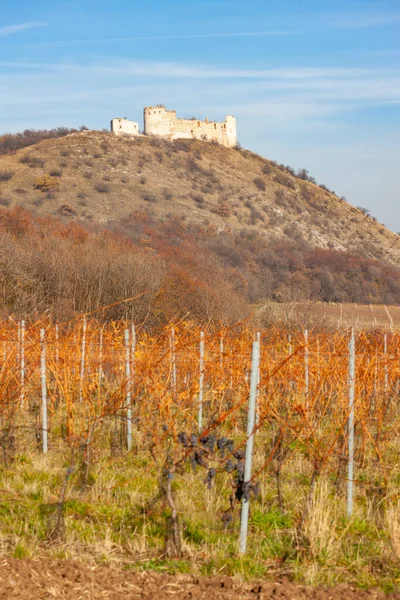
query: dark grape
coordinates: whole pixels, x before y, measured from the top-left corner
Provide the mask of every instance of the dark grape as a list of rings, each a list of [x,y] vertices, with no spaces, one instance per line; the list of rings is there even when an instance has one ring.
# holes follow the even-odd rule
[[[211,434],[212,435],[202,437],[200,440],[201,444],[205,446],[212,452],[214,451],[214,447],[216,442],[216,440],[215,436]]]
[[[232,460],[228,459],[225,465],[225,471],[227,471],[229,473],[233,472],[235,469],[236,468]]]
[[[186,432],[180,432],[177,437],[178,437],[178,441],[181,443],[184,448],[187,448],[189,445],[189,441]]]
[[[250,485],[250,489],[256,499],[259,497],[260,493],[260,485],[258,481],[254,483],[251,483]]]
[[[250,497],[250,484],[247,482],[242,484],[242,496],[244,501],[249,501]]]
[[[204,481],[206,484],[208,489],[211,489],[213,481],[216,475],[216,471],[214,468],[210,468],[207,473],[207,475]]]
[[[244,462],[245,461],[241,460],[236,462],[236,468],[238,479],[243,479],[244,477]]]

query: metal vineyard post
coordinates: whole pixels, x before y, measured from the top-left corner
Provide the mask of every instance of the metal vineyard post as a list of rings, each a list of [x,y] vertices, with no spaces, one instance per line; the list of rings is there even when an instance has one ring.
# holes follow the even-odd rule
[[[40,362],[41,384],[42,406],[42,449],[43,453],[47,453],[48,449],[48,433],[47,429],[48,425],[47,420],[47,391],[46,368],[46,355],[45,334],[45,330],[41,328],[40,333],[41,361]]]
[[[351,518],[353,510],[353,488],[354,466],[354,409],[355,387],[355,343],[354,330],[353,328],[349,344],[349,408],[348,431],[348,484],[347,513]]]
[[[255,416],[256,408],[258,373],[260,357],[260,344],[257,340],[253,342],[252,351],[250,383],[250,389],[248,413],[246,450],[245,455],[244,477],[243,484],[243,488],[245,491],[251,481],[252,458],[254,439]],[[249,512],[249,497],[243,496],[242,501],[239,550],[242,555],[246,552]]]
[[[127,446],[129,452],[132,448],[132,425],[131,392],[131,370],[130,347],[130,334],[129,329],[125,329],[124,335],[125,343],[125,364],[126,386],[126,397],[127,419]]]
[[[204,373],[204,331],[200,332],[199,357],[199,393],[198,404],[199,402],[198,411],[198,421],[199,431],[202,432],[203,420],[203,395]]]

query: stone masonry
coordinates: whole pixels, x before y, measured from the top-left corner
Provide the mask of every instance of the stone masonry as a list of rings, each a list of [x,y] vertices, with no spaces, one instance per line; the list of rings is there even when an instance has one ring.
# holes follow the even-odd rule
[[[199,139],[207,141],[215,141],[225,146],[230,147],[235,146],[237,142],[236,125],[236,119],[232,116],[227,116],[224,122],[209,121],[207,118],[204,122],[196,119],[178,119],[176,115],[176,111],[168,110],[162,105],[147,107],[144,110],[144,135],[150,135],[159,136],[170,140],[182,138],[191,139]],[[130,135],[139,135],[138,123],[124,119],[119,118],[111,120],[111,130],[117,135],[125,134]]]

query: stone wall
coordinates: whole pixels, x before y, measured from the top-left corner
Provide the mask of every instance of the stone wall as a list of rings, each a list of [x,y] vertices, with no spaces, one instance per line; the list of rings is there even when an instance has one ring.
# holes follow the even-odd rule
[[[207,118],[205,121],[194,119],[178,119],[174,110],[167,110],[164,106],[147,107],[144,110],[144,131],[145,135],[152,135],[164,137],[168,139],[174,139],[185,138],[190,139],[194,138],[209,141],[215,140],[222,145],[230,147],[235,146],[237,142],[236,125],[236,119],[232,116],[227,116],[224,122],[209,121]],[[138,123],[124,118],[115,118],[111,120],[111,131],[117,135],[139,135],[139,127]]]
[[[123,134],[132,135],[139,135],[139,123],[123,118],[115,118],[111,120],[111,130],[114,134],[119,135],[125,135]]]
[[[178,119],[176,116],[176,111],[168,110],[163,106],[155,106],[144,108],[144,133],[147,135],[155,135],[165,137],[169,139],[187,138],[189,139],[193,138],[211,141],[215,140],[219,143],[225,146],[235,146],[237,141],[236,132],[236,119],[232,116],[227,116],[224,122],[209,121],[208,119],[202,121],[195,119]]]

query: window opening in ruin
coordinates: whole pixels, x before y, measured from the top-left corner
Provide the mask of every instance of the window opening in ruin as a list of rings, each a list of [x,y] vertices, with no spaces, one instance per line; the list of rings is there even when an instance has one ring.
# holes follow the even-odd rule
[[[200,127],[200,121],[197,122],[198,127]]]
[[[218,128],[217,127],[215,122],[214,125],[214,129]]]

